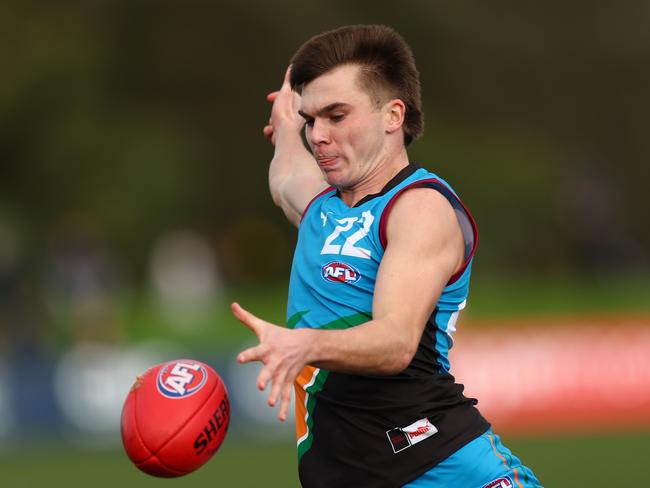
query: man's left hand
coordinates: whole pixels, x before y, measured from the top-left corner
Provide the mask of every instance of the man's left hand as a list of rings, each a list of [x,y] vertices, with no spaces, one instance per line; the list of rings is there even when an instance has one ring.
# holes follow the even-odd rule
[[[302,369],[309,361],[308,357],[313,343],[311,335],[314,331],[307,329],[294,330],[279,326],[263,320],[244,309],[237,303],[232,303],[231,309],[236,318],[254,332],[258,338],[259,344],[239,353],[236,360],[240,363],[247,363],[253,361],[259,361],[264,364],[257,378],[257,386],[262,392],[271,381],[271,391],[268,398],[269,406],[274,407],[280,400],[280,406],[278,418],[282,421],[286,420],[289,405],[294,381]]]

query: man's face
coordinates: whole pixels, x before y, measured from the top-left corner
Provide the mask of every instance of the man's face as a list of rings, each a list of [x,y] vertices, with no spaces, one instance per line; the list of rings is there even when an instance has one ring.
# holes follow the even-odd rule
[[[381,163],[385,151],[384,142],[386,135],[385,125],[386,117],[382,109],[373,104],[370,97],[360,86],[358,80],[359,67],[355,65],[343,65],[317,78],[305,86],[302,93],[300,113],[306,120],[306,137],[314,156],[328,183],[342,189],[351,189],[370,175]]]

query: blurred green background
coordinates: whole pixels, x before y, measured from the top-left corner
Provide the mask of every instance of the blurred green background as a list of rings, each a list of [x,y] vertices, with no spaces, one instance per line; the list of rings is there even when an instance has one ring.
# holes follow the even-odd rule
[[[120,451],[114,415],[133,376],[148,359],[187,353],[229,369],[233,353],[253,338],[229,314],[228,303],[235,299],[269,320],[283,323],[286,287],[295,233],[272,204],[267,190],[267,166],[273,150],[260,133],[270,111],[264,95],[278,87],[291,54],[311,35],[349,23],[382,23],[394,26],[413,47],[422,78],[426,133],[410,150],[411,158],[450,181],[474,214],[481,232],[472,292],[462,326],[480,327],[483,320],[596,316],[631,316],[650,327],[650,196],[650,141],[647,118],[650,111],[650,8],[645,1],[555,3],[502,1],[314,2],[105,0],[46,2],[5,0],[0,7],[0,243],[0,487],[45,486],[52,478],[71,486],[151,486],[163,483],[136,473]],[[644,457],[650,449],[650,434],[600,433],[595,425],[591,435],[505,439],[547,486],[610,486],[623,478],[636,487],[650,484]],[[292,426],[274,427],[275,437],[262,439],[237,424],[212,464],[177,485],[296,486]],[[104,366],[122,360],[127,349],[155,351],[129,363],[122,383],[112,384]],[[87,374],[66,382],[67,373],[83,369],[86,345],[101,346]]]

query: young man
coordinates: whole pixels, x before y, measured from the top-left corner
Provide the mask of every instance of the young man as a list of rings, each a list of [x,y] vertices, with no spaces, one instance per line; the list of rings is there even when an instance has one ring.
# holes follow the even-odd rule
[[[303,45],[295,55],[280,90],[268,96],[273,105],[270,121],[263,131],[276,147],[268,175],[273,200],[299,230],[289,289],[288,328],[268,323],[233,303],[233,314],[257,334],[260,344],[240,353],[238,362],[262,361],[257,383],[262,391],[270,381],[269,406],[280,404],[279,419],[284,420],[295,383],[300,480],[304,487],[531,487],[540,485],[530,470],[521,464],[490,430],[490,426],[451,375],[447,356],[459,311],[465,306],[477,233],[470,214],[444,180],[409,162],[406,147],[423,132],[419,77],[410,48],[394,30],[383,26],[351,26],[318,35]],[[305,149],[301,136],[302,129],[312,153]]]

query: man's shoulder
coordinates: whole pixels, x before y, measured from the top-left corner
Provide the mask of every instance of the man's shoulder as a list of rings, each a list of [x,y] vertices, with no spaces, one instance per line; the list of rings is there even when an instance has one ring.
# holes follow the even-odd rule
[[[441,193],[438,189],[432,186],[422,185],[417,184],[406,188],[396,197],[392,206],[391,213],[407,218],[414,216],[420,219],[435,220],[437,215],[443,213],[454,212],[447,197]]]

